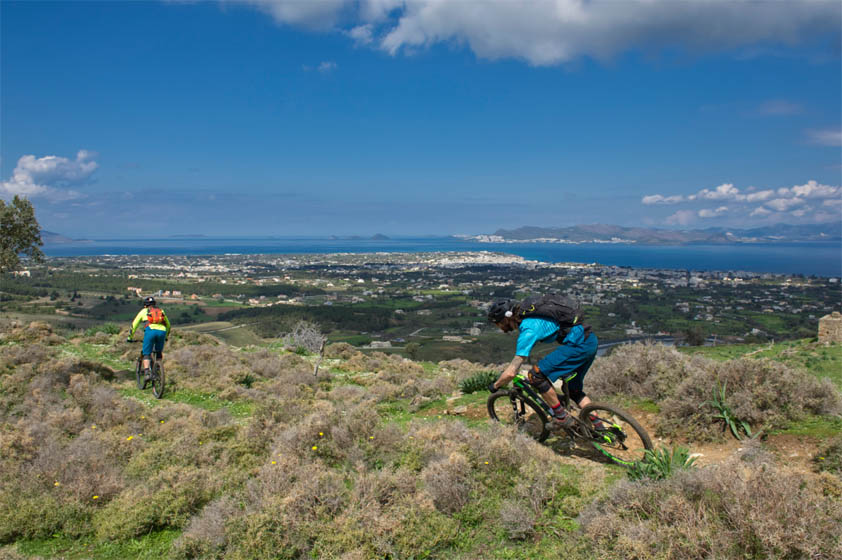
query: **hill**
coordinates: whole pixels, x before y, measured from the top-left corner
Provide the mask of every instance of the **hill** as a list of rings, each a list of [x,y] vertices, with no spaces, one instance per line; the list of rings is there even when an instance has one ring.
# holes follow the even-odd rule
[[[511,428],[487,422],[484,393],[461,394],[459,384],[471,376],[501,367],[457,360],[419,363],[379,353],[364,355],[345,343],[329,345],[317,377],[313,375],[314,356],[273,345],[231,347],[206,334],[175,330],[166,352],[168,391],[160,401],[135,386],[131,368],[138,346],[124,343],[126,333],[107,326],[85,332],[55,332],[46,323],[16,324],[0,322],[0,544],[3,557],[124,558],[554,558],[573,553],[579,558],[706,558],[715,549],[720,558],[834,557],[840,550],[842,475],[842,396],[819,365],[811,372],[755,355],[721,362],[658,345],[626,345],[597,360],[585,383],[589,394],[630,408],[664,449],[683,444],[702,454],[697,466],[662,480],[628,481],[625,468],[600,461],[600,455],[559,436],[542,445]],[[765,438],[739,442],[723,430],[707,403],[715,386],[727,386],[727,406]],[[800,429],[795,449],[791,433]]]
[[[842,225],[837,223],[806,225],[788,225],[784,224],[751,229],[735,229],[713,228],[694,230],[672,230],[599,224],[564,227],[548,227],[524,226],[513,230],[499,229],[493,234],[507,241],[552,240],[577,243],[600,242],[631,242],[650,245],[669,244],[716,244],[749,243],[810,242],[822,242],[826,241],[839,242],[842,238]]]

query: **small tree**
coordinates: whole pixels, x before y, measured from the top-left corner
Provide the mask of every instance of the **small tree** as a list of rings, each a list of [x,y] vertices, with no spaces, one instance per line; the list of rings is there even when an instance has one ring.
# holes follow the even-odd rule
[[[35,217],[33,206],[29,201],[16,195],[9,205],[0,199],[0,273],[18,269],[20,262],[19,255],[23,254],[35,261],[39,261],[43,258],[43,254],[39,247],[43,245],[40,234],[40,227]]]
[[[324,349],[327,337],[323,335],[318,324],[304,320],[300,320],[295,324],[291,333],[287,334],[284,338],[284,345],[297,351],[303,350],[309,353],[314,353],[318,355],[317,361],[314,366],[314,376],[318,374],[320,363],[324,355]]]

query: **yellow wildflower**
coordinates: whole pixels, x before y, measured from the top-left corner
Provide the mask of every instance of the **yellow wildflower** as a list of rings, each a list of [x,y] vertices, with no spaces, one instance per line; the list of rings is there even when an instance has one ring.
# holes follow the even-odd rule
[[[60,482],[56,481],[54,484],[55,488],[56,487],[60,486]]]
[[[313,446],[312,449],[312,450],[316,451],[318,448],[317,446]]]
[[[125,439],[127,439],[127,441],[131,441],[132,440],[134,436],[129,436]]]
[[[99,499],[99,496],[98,495],[94,495],[92,499],[95,500]]]

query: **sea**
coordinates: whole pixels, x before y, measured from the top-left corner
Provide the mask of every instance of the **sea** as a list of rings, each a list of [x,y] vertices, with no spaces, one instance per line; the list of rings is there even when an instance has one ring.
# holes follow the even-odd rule
[[[406,237],[383,239],[343,239],[312,237],[239,237],[221,238],[204,237],[190,238],[177,237],[157,239],[101,239],[44,245],[43,250],[48,257],[67,257],[113,255],[212,255],[235,254],[306,254],[391,252],[402,253],[456,251],[487,251],[514,254],[529,260],[556,263],[562,262],[591,263],[613,266],[700,271],[732,271],[828,277],[842,277],[842,244],[837,242],[711,245],[679,245],[675,246],[602,243],[565,244],[547,243],[488,243],[456,237]]]

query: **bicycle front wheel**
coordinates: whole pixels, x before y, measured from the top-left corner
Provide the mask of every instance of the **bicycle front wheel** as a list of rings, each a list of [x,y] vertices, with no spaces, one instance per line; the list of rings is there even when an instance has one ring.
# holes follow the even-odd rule
[[[643,427],[627,412],[612,405],[592,403],[583,408],[580,414],[580,420],[588,426],[592,435],[590,441],[594,447],[613,461],[626,466],[630,466],[644,458],[645,450],[653,448],[649,435]],[[599,421],[596,428],[591,420],[591,415],[595,415]]]
[[[152,388],[153,393],[156,398],[160,399],[164,392],[165,380],[165,376],[163,368],[160,363],[156,362],[153,369]]]
[[[487,405],[489,416],[494,420],[504,424],[516,426],[519,430],[540,442],[544,441],[550,433],[546,426],[548,417],[540,407],[517,393],[505,391],[498,391],[488,398]]]
[[[136,371],[135,369],[136,377],[136,383],[138,388],[142,390],[146,388],[146,381],[145,376],[143,370],[142,361],[142,357],[138,357],[136,361]]]

